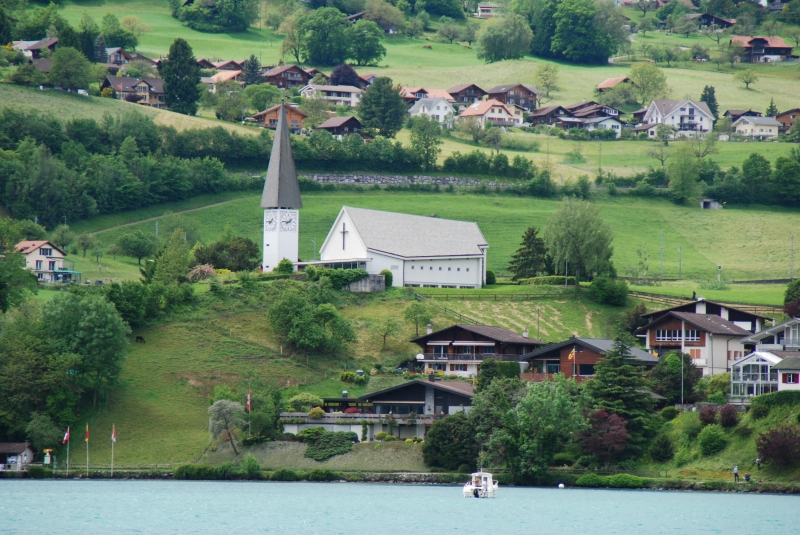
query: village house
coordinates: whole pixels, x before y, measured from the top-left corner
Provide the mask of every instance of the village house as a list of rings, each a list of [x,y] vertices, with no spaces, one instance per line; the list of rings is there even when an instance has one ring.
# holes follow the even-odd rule
[[[409,105],[412,105],[420,99],[429,98],[443,98],[449,102],[454,103],[456,102],[454,97],[446,90],[434,88],[432,89],[420,87],[403,87],[400,93]]]
[[[275,86],[279,88],[284,89],[295,87],[304,87],[308,85],[313,76],[303,69],[295,65],[290,64],[274,67],[264,73],[265,82]]]
[[[434,118],[438,123],[445,123],[447,118],[455,116],[456,111],[452,104],[443,98],[425,98],[418,101],[409,109],[408,113],[411,117],[426,116]]]
[[[51,55],[55,50],[58,42],[58,38],[46,38],[38,41],[12,41],[12,47],[14,50],[18,50],[22,52],[24,56],[30,59],[38,59],[45,48],[48,49]]]
[[[506,105],[499,101],[492,99],[475,102],[460,112],[459,117],[463,119],[475,118],[485,128],[487,122],[495,126],[505,127],[522,125],[522,117],[516,117],[514,114]]]
[[[713,129],[714,117],[706,103],[702,101],[698,102],[691,100],[652,100],[640,126],[645,130],[650,138],[654,138],[656,134],[655,127],[659,124],[669,125],[676,129],[676,137],[702,137]]]
[[[540,124],[552,125],[561,117],[571,117],[571,112],[562,106],[548,106],[546,107],[539,108],[529,113],[528,120],[533,126]]]
[[[129,63],[131,61],[129,53],[120,47],[107,47],[105,51],[107,58],[106,63],[117,65],[121,65]]]
[[[365,89],[370,85],[378,78],[378,74],[365,74],[363,75],[359,75],[359,77],[362,81],[362,89]]]
[[[563,373],[567,378],[574,377],[578,382],[595,375],[595,365],[614,345],[614,340],[597,338],[572,337],[562,342],[545,346],[524,355],[521,360],[525,362],[524,366],[528,372],[521,375],[522,379],[534,382],[551,381],[556,373]],[[638,348],[630,347],[628,355],[631,364],[647,369],[653,368],[658,362],[658,358],[651,354]]]
[[[733,122],[737,121],[741,117],[761,117],[764,115],[760,112],[752,109],[744,110],[731,109],[724,112],[723,117],[730,120]]]
[[[251,122],[255,122],[262,128],[276,129],[278,123],[280,111],[280,103],[266,110],[247,118],[246,121]],[[302,131],[303,125],[303,121],[308,117],[305,113],[298,109],[297,105],[290,104],[286,108],[287,123],[290,133],[298,134]]]
[[[613,88],[621,84],[628,84],[632,83],[629,77],[624,76],[622,77],[616,77],[607,79],[600,83],[596,88],[597,92],[601,93],[605,91]]]
[[[34,461],[35,450],[31,444],[27,442],[19,443],[0,443],[0,471],[19,471],[26,470],[29,464]]]
[[[469,288],[481,288],[485,281],[487,243],[476,223],[343,206],[320,249],[320,261],[298,262],[297,266],[318,265],[330,268],[359,268],[376,275],[387,269],[393,274],[393,286]]]
[[[700,29],[715,27],[719,29],[726,29],[736,25],[736,19],[727,19],[713,15],[709,13],[701,13],[699,14],[687,14],[685,18],[696,23]]]
[[[306,85],[300,92],[302,96],[308,98],[318,94],[334,106],[347,106],[351,108],[357,107],[361,97],[362,89],[352,86]]]
[[[539,91],[532,87],[518,83],[514,84],[495,86],[487,91],[488,99],[493,99],[505,104],[516,104],[528,111],[535,110],[537,99]]]
[[[242,72],[241,70],[223,70],[210,77],[201,77],[201,83],[205,84],[209,86],[209,92],[213,93],[217,93],[217,86],[229,82],[237,82],[241,84]]]
[[[761,140],[772,139],[777,139],[779,131],[783,124],[772,117],[741,117],[732,124],[735,132],[739,135]]]
[[[16,244],[16,250],[25,257],[26,269],[31,270],[40,282],[53,283],[57,282],[64,283],[76,281],[80,282],[81,273],[65,267],[64,260],[66,253],[48,241],[23,241]]]
[[[777,372],[778,391],[789,390],[800,390],[800,352],[795,352],[791,356],[787,356],[781,360],[778,364],[772,366],[772,370]]]
[[[761,62],[779,62],[784,60],[791,56],[793,47],[785,42],[781,37],[743,36],[731,36],[730,43],[738,42],[745,48],[745,55],[741,59],[742,62],[760,63]]]
[[[500,7],[502,7],[497,4],[491,3],[479,3],[477,7],[477,12],[473,15],[478,18],[489,18],[500,15]]]
[[[105,77],[100,86],[101,91],[109,86],[116,91],[117,98],[123,100],[134,101],[139,104],[162,109],[166,108],[166,104],[164,98],[163,79],[157,78],[145,78],[119,77],[110,75]]]
[[[742,341],[747,347],[756,351],[800,351],[800,318],[796,317],[787,320],[775,325],[767,326],[760,330],[743,338]]]
[[[456,103],[460,108],[465,107],[474,102],[482,100],[487,94],[487,92],[475,84],[459,84],[447,90],[447,91],[454,99]]]
[[[607,129],[615,132],[615,138],[620,138],[623,126],[623,124],[618,118],[603,116],[586,118],[580,117],[558,117],[556,120],[556,125],[561,127],[566,130],[573,128],[580,128],[592,131],[599,129]]]
[[[329,76],[324,73],[318,69],[314,68],[310,68],[308,69],[304,69],[312,78],[312,80],[315,76],[319,75],[324,78],[326,82],[329,80]]]
[[[355,116],[336,116],[328,119],[317,127],[320,130],[324,130],[329,132],[335,137],[342,140],[342,137],[360,132],[362,128],[360,121]]]
[[[730,401],[739,403],[746,402],[747,398],[778,391],[779,386],[778,372],[774,367],[784,359],[784,357],[771,351],[757,351],[749,354],[731,364],[731,382]]]
[[[786,133],[794,124],[800,114],[800,108],[795,108],[782,112],[775,116],[775,119],[781,123],[781,132]]]
[[[495,326],[463,324],[457,324],[434,332],[429,324],[426,334],[409,341],[420,346],[420,351],[415,360],[408,363],[412,369],[422,367],[424,373],[439,373],[464,377],[476,377],[480,369],[480,363],[487,358],[518,363],[524,355],[547,344],[539,340],[529,338],[527,329],[520,334]]]

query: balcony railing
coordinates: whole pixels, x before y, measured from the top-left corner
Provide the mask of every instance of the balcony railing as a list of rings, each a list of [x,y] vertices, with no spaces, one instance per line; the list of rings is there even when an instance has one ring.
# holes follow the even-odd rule
[[[735,376],[732,378],[732,382],[737,383],[747,382],[748,383],[760,383],[771,382],[778,383],[777,371],[773,373],[743,373],[739,376]]]
[[[484,354],[480,353],[462,354],[452,354],[448,353],[442,354],[424,353],[424,362],[435,362],[458,361],[472,361],[479,362],[489,358],[500,361],[508,361],[519,362],[523,358],[519,355],[505,354]]]
[[[359,423],[363,420],[371,424],[375,424],[380,423],[388,418],[389,414],[355,413],[326,413],[322,418],[314,419],[308,417],[307,413],[301,412],[281,412],[280,417],[283,421],[303,419],[310,423],[320,423],[320,422],[349,424],[350,423]],[[437,418],[436,415],[429,415],[415,414],[413,418],[418,425],[431,424]],[[393,417],[400,425],[407,425],[408,421],[412,419],[410,414],[394,414]]]

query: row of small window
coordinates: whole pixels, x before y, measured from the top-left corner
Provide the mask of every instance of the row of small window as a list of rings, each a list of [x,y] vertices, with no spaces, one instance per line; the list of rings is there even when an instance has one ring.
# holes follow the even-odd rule
[[[666,329],[658,329],[656,332],[656,341],[681,341],[681,329],[674,330]],[[684,330],[685,336],[684,341],[700,341],[700,334],[699,330]]]
[[[49,261],[48,264],[48,270],[53,272],[56,268],[56,262],[54,261]],[[35,263],[35,269],[38,270],[42,270],[43,268],[43,261],[39,260],[38,259]]]
[[[781,382],[785,384],[800,384],[800,373],[783,373]]]
[[[468,364],[455,364],[451,363],[449,366],[449,371],[462,371],[466,373]],[[448,371],[448,364],[444,363],[433,363],[431,367],[432,367],[434,371]]]
[[[443,267],[439,267],[438,269],[439,271],[443,271]],[[430,265],[429,270],[433,270],[434,268],[435,267],[431,266]],[[414,271],[415,267],[413,264],[411,267],[412,271],[413,269]],[[420,266],[420,270],[424,270],[424,266]],[[452,267],[448,267],[447,271],[451,271]],[[461,271],[461,267],[457,268],[457,271]],[[465,268],[466,272],[469,272],[469,268]]]
[[[561,372],[561,365],[559,361],[534,361],[534,371],[537,373],[542,373],[553,374]],[[595,364],[577,364],[578,376],[591,376],[595,375]]]

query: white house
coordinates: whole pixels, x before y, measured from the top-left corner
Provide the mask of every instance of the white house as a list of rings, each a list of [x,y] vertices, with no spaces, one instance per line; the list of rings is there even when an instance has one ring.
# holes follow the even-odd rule
[[[641,126],[663,124],[676,128],[676,136],[689,137],[702,137],[713,129],[714,117],[710,110],[705,102],[697,102],[690,100],[653,100],[648,107]],[[647,127],[648,137],[655,137],[656,132],[654,128]]]
[[[732,124],[734,130],[737,134],[761,140],[770,139],[777,139],[779,129],[783,126],[782,123],[771,117],[758,117],[742,116]]]
[[[416,117],[424,115],[435,119],[440,123],[445,123],[447,118],[455,115],[456,111],[452,104],[444,98],[424,98],[419,100],[409,109],[408,114],[413,117]]]
[[[320,249],[320,260],[312,262],[299,262],[298,265],[320,265],[333,268],[361,268],[372,274],[377,274],[386,269],[393,274],[393,286],[479,288],[485,283],[487,243],[476,223],[343,206]]]
[[[487,121],[496,126],[519,126],[523,122],[522,117],[518,117],[503,103],[495,99],[476,101],[460,112],[459,117],[463,119],[476,118],[481,125],[485,127]]]
[[[347,106],[354,109],[360,101],[362,93],[362,89],[352,86],[311,85],[311,83],[300,90],[300,94],[304,97],[309,98],[318,93],[326,100],[335,106]]]
[[[794,352],[794,356],[788,356],[771,368],[777,372],[777,386],[779,391],[788,390],[800,390],[800,352]]]
[[[613,130],[617,139],[621,137],[623,123],[615,117],[593,117],[589,118],[573,117],[560,117],[556,119],[560,125],[566,129],[573,128],[582,128],[591,131],[599,129],[606,129]]]
[[[49,241],[23,241],[16,244],[16,250],[25,256],[26,268],[34,273],[39,281],[44,282],[71,282],[75,279],[80,280],[80,272],[67,269],[64,266],[64,258],[68,255]]]
[[[29,464],[34,461],[35,450],[27,441],[20,443],[0,443],[0,470],[21,471],[26,470]]]

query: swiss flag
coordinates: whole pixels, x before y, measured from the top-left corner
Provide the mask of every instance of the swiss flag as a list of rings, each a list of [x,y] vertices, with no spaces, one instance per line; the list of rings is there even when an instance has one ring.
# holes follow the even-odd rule
[[[246,403],[247,407],[247,411],[250,412],[251,408],[251,395],[250,388],[248,388],[247,401]]]
[[[62,444],[66,444],[70,439],[70,429],[69,426],[66,432],[62,441]]]

